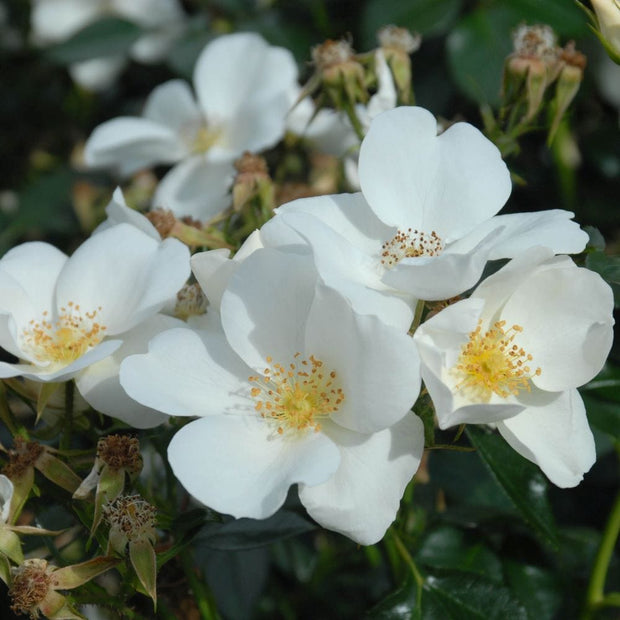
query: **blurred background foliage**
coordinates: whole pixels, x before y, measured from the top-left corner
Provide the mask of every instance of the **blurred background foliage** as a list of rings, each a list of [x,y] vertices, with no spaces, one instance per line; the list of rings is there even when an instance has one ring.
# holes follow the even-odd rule
[[[416,103],[449,120],[466,120],[481,128],[480,105],[498,106],[504,58],[512,51],[511,31],[521,22],[551,24],[563,45],[572,38],[589,59],[582,87],[551,148],[546,147],[544,131],[527,134],[507,163],[518,180],[505,211],[522,211],[558,208],[573,210],[580,224],[589,228],[595,251],[586,258],[589,267],[600,272],[620,293],[620,143],[618,130],[620,95],[614,100],[612,79],[620,81],[620,69],[610,75],[603,73],[604,53],[577,5],[565,0],[184,0],[183,5],[190,17],[189,26],[163,63],[147,66],[131,61],[113,86],[95,95],[73,84],[65,68],[72,62],[126,51],[140,33],[136,25],[107,17],[53,47],[37,48],[29,43],[29,4],[24,0],[4,0],[0,17],[0,255],[23,240],[44,239],[70,252],[88,232],[79,214],[79,189],[90,182],[111,192],[114,183],[105,174],[88,172],[74,165],[80,145],[99,123],[120,115],[139,113],[144,99],[156,85],[175,76],[191,79],[193,63],[208,40],[226,31],[258,31],[270,42],[291,49],[298,62],[302,78],[310,76],[310,48],[329,38],[350,37],[358,53],[375,48],[377,29],[391,23],[422,33],[422,46],[412,59]],[[362,549],[339,535],[315,529],[292,496],[284,510],[267,521],[211,522],[201,527],[193,549],[197,565],[208,582],[224,618],[410,618],[529,618],[533,620],[576,618],[581,608],[597,548],[618,487],[617,445],[620,440],[620,350],[616,342],[608,368],[582,392],[597,442],[598,461],[579,487],[565,491],[549,486],[543,475],[494,436],[476,429],[460,442],[478,448],[474,453],[431,449],[415,485],[410,485],[395,529],[382,544]],[[188,618],[197,617],[190,596],[175,587],[176,573],[166,564],[160,574],[160,615],[168,609],[185,609]],[[620,590],[620,564],[616,546],[607,577],[606,590]],[[399,549],[404,543],[425,579],[422,587]],[[174,528],[190,528],[189,516],[181,514]],[[454,431],[436,436],[437,443],[451,443]],[[620,618],[613,608],[596,617]],[[424,611],[417,610],[421,591]]]

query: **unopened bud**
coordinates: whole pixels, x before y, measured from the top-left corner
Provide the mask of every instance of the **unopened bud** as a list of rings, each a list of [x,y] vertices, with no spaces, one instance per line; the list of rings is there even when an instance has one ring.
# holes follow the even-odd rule
[[[618,64],[620,64],[620,0],[592,0],[592,5],[596,14],[598,25],[597,35],[601,41],[610,57]]]
[[[207,310],[208,301],[198,282],[192,284],[186,284],[177,294],[177,301],[175,306],[174,315],[178,318],[185,321],[192,316],[200,316],[205,314]]]
[[[507,58],[505,67],[504,76],[503,90],[506,103],[513,103],[520,98],[524,90],[527,108],[523,121],[529,121],[537,114],[541,107],[545,93],[549,85],[555,80],[562,65],[559,59],[559,50],[556,44],[556,38],[552,29],[545,25],[536,25],[532,26],[520,25],[513,34],[514,52]]]
[[[353,105],[359,102],[367,102],[368,94],[365,83],[365,75],[364,68],[357,59],[354,51],[349,42],[345,40],[328,40],[312,49],[312,57],[317,72],[329,98],[337,109],[342,109],[347,105]]]
[[[378,31],[378,39],[386,60],[391,71],[398,91],[400,102],[406,104],[411,103],[412,83],[411,61],[410,55],[419,49],[421,42],[421,36],[417,33],[412,33],[407,29],[388,24]]]
[[[268,214],[274,209],[274,191],[272,181],[269,174],[267,164],[264,158],[246,151],[234,164],[237,171],[232,190],[233,202],[233,209],[238,212],[251,203],[256,200],[260,210]]]
[[[563,63],[557,82],[553,102],[554,112],[548,138],[549,143],[552,141],[561,120],[579,90],[583,77],[584,70],[586,65],[586,57],[580,52],[575,49],[574,42],[570,41],[561,52],[560,56]]]

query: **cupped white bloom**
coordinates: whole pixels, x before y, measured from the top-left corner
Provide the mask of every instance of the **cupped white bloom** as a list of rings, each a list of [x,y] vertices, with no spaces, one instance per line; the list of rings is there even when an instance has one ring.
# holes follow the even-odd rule
[[[255,251],[251,260],[241,262],[230,276],[221,301],[221,326],[205,331],[175,330],[158,335],[151,343],[147,354],[128,357],[121,365],[121,382],[131,398],[171,415],[202,416],[179,431],[169,446],[169,459],[177,477],[197,499],[218,510],[239,517],[266,518],[281,506],[292,483],[311,489],[335,477],[334,486],[351,485],[347,508],[339,512],[332,487],[307,498],[316,520],[365,544],[379,539],[395,516],[399,500],[421,457],[421,423],[414,417],[403,434],[385,431],[405,418],[419,391],[419,368],[416,347],[408,336],[372,317],[357,315],[343,297],[320,282],[309,257],[268,248]],[[367,470],[382,471],[381,483],[368,483]]]
[[[538,464],[547,476],[558,486],[574,486],[593,463],[593,442],[581,400],[575,389],[593,378],[602,368],[613,339],[613,300],[611,290],[598,274],[576,266],[570,259],[543,248],[536,248],[513,260],[481,284],[468,299],[449,306],[423,324],[414,335],[422,360],[422,376],[433,401],[441,429],[464,423],[484,424],[497,423],[498,429],[519,453]]]
[[[0,363],[0,377],[22,376],[39,381],[64,381],[84,373],[86,368],[110,356],[122,345],[125,333],[155,314],[181,287],[189,274],[189,253],[187,247],[176,240],[157,241],[129,224],[120,224],[103,231],[84,242],[70,258],[48,244],[36,242],[23,244],[11,250],[0,261],[0,345],[20,359],[17,364]]]
[[[566,218],[573,215],[558,211],[544,212],[548,222],[533,238],[527,233],[535,216],[528,214],[493,217],[508,199],[511,189],[510,175],[497,148],[474,127],[466,123],[457,123],[437,136],[437,124],[430,112],[418,107],[401,107],[381,114],[373,121],[361,147],[359,172],[362,192],[375,215],[385,224],[396,229],[394,236],[385,239],[382,264],[385,268],[382,278],[386,285],[425,300],[445,299],[461,293],[477,283],[488,258],[510,258],[534,245],[543,244],[558,252],[580,252],[586,245],[587,235]]]
[[[247,150],[256,152],[274,145],[284,135],[286,118],[290,103],[290,94],[296,86],[297,70],[292,54],[284,49],[268,45],[258,34],[238,33],[219,37],[207,45],[198,58],[194,72],[195,96],[183,81],[173,80],[156,88],[146,101],[143,117],[125,117],[110,120],[96,128],[86,144],[85,159],[88,165],[114,167],[122,176],[155,164],[178,164],[164,177],[155,197],[155,205],[169,209],[179,216],[189,215],[201,220],[209,219],[227,206],[227,194],[234,172],[233,161]]]

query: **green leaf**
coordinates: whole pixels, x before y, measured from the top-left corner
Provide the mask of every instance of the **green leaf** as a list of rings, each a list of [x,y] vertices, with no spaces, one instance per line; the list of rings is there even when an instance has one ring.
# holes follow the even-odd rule
[[[247,519],[247,518],[232,520],[225,523],[210,523],[204,526],[195,540],[210,548],[225,551],[236,551],[255,548],[271,544],[276,541],[298,535],[315,529],[315,525],[297,514],[287,510],[280,510],[270,518],[262,520]]]
[[[583,226],[583,230],[589,235],[588,247],[603,251],[606,247],[606,243],[604,237],[598,228],[594,226]]]
[[[513,51],[511,33],[518,23],[513,12],[505,7],[495,6],[490,8],[477,10],[469,14],[452,30],[447,40],[448,62],[455,80],[462,92],[478,103],[496,105],[500,102],[500,91],[503,72],[504,58]]]
[[[522,0],[510,0],[510,6],[520,20],[524,20],[529,24],[542,23],[551,26],[560,37],[569,37],[586,36],[588,32],[588,23],[576,2],[564,0]]]
[[[591,425],[609,435],[616,440],[620,442],[620,406],[616,403],[608,402],[594,397],[588,394],[581,394],[586,408],[588,421]]]
[[[500,435],[489,432],[485,429],[469,426],[466,431],[467,435],[483,461],[499,485],[512,501],[524,519],[542,539],[557,547],[558,541],[556,528],[547,495],[548,485],[547,480],[536,466],[522,457],[508,445]]]
[[[437,35],[447,32],[453,24],[462,6],[462,0],[409,0],[405,3],[401,0],[369,0],[364,8],[361,19],[361,29],[364,48],[371,48],[377,45],[377,31],[383,26],[393,24],[419,33],[423,35]]]
[[[76,220],[73,214],[70,200],[71,188],[74,178],[72,172],[67,168],[59,168],[50,173],[44,174],[37,178],[20,193],[17,211],[13,214],[0,213],[0,254],[6,252],[15,242],[20,237],[26,233],[42,236],[46,232],[70,233],[77,232]]]
[[[501,581],[501,562],[493,552],[482,543],[471,543],[463,530],[448,526],[440,526],[427,534],[421,543],[419,550],[416,556],[416,562],[434,568],[458,570],[483,576],[492,581]]]
[[[427,620],[436,619],[447,620],[528,620],[527,613],[520,603],[515,599],[508,589],[481,578],[463,574],[457,574],[438,578],[430,575],[425,581],[422,603],[422,619]]]
[[[420,612],[418,604],[418,587],[410,571],[407,571],[405,579],[399,588],[392,592],[381,601],[366,614],[367,620],[417,620],[420,616]]]
[[[525,565],[510,561],[505,563],[504,570],[507,582],[512,592],[521,602],[525,608],[529,617],[538,620],[552,620],[557,617],[557,613],[562,602],[562,593],[559,587],[559,581],[556,575],[550,572],[534,566]]]
[[[110,17],[98,21],[87,26],[73,35],[70,39],[49,48],[45,52],[48,57],[57,62],[64,64],[70,64],[96,58],[125,54],[143,33],[137,25],[121,19]]]
[[[586,255],[586,267],[597,273],[611,286],[613,292],[616,307],[620,307],[620,256],[609,256],[601,251],[596,251]]]

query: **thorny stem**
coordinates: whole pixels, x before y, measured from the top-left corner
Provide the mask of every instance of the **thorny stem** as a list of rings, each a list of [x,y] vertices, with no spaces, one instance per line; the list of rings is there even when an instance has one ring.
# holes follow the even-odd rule
[[[586,596],[585,608],[581,620],[587,620],[592,617],[595,610],[603,606],[620,606],[620,593],[611,593],[606,596],[604,594],[604,588],[609,566],[620,530],[620,493],[619,491],[612,508],[594,563]]]

